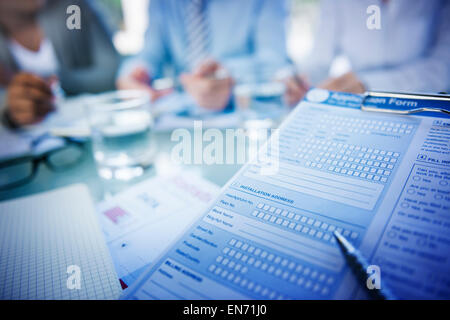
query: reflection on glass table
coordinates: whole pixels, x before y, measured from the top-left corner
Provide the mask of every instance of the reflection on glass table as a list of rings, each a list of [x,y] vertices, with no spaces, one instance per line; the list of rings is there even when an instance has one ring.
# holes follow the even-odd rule
[[[106,180],[99,177],[90,141],[86,142],[83,148],[85,153],[76,165],[69,166],[62,170],[53,170],[46,165],[42,166],[35,172],[35,176],[25,183],[19,185],[14,188],[0,189],[0,201],[3,201],[67,186],[73,184],[82,183],[87,185],[95,202],[101,201],[111,195],[124,190],[129,187],[146,179],[157,175],[171,173],[180,170],[188,171],[201,176],[206,179],[220,186],[222,186],[238,171],[242,164],[241,163],[231,164],[215,164],[209,165],[203,164],[186,164],[176,165],[172,162],[171,155],[173,148],[179,142],[171,140],[171,132],[155,132],[153,136],[156,151],[155,158],[153,165],[144,170],[143,175],[128,181],[124,181]]]
[[[84,143],[76,139],[64,138],[64,142],[61,146],[36,155],[30,154],[6,160],[0,162],[0,191],[4,191],[21,186],[33,180],[38,172],[40,164],[45,164],[51,171],[62,171],[71,167],[79,163],[85,154],[85,150]],[[53,138],[46,134],[33,141],[33,145],[37,145],[48,139]]]

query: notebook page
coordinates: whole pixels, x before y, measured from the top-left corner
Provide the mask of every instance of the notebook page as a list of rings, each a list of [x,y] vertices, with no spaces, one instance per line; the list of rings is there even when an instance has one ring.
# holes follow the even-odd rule
[[[74,185],[61,189],[0,203],[0,299],[115,299],[121,294],[120,285],[101,231],[94,210],[87,188],[82,185]]]

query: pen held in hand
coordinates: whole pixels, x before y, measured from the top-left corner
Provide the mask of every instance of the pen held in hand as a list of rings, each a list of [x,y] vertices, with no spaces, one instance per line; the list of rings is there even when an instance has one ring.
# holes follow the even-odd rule
[[[167,77],[165,78],[158,78],[152,81],[152,88],[155,90],[159,91],[172,89],[173,90],[181,90],[182,86],[180,80],[176,78]],[[215,70],[217,71],[206,78],[220,80],[226,79],[230,76],[226,69],[221,68],[217,70]]]
[[[308,91],[311,87],[307,81],[302,77],[295,73],[294,75],[294,79],[299,86],[305,91]]]

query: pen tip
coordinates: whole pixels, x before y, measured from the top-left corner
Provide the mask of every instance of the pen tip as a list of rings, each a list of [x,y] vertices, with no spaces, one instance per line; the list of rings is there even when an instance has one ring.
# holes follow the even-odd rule
[[[337,231],[335,230],[333,233],[334,236],[339,240],[343,239],[342,238],[342,235]]]
[[[333,234],[335,237],[337,241],[339,246],[344,248],[347,252],[351,252],[350,253],[355,251],[355,249],[351,243],[340,233],[338,231],[334,231]]]

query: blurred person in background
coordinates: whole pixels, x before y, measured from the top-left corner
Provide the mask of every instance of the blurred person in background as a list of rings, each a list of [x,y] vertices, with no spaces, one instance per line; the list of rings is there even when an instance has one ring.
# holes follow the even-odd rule
[[[225,108],[229,103],[234,77],[245,72],[252,72],[260,66],[275,69],[283,67],[287,62],[285,28],[286,11],[284,0],[249,0],[245,1],[235,0],[220,1],[214,0],[150,0],[149,23],[146,35],[144,48],[140,54],[125,62],[119,73],[117,83],[118,89],[143,89],[149,91],[154,101],[171,90],[158,90],[152,87],[152,80],[165,77],[165,69],[171,68],[175,78],[179,80],[183,89],[192,97],[196,104],[207,109],[219,111]]]
[[[66,94],[70,95],[89,92],[93,93],[114,89],[115,74],[119,63],[119,57],[112,44],[110,35],[90,1],[74,0],[0,0],[0,101],[3,119],[7,121],[9,125],[18,127],[39,122],[54,108],[54,91],[51,84],[57,81]],[[65,12],[70,5],[77,5],[80,9],[80,29],[69,29],[65,23],[70,15]]]
[[[288,83],[287,100],[293,103],[301,99],[310,85],[334,91],[361,93],[367,90],[391,91],[396,92],[436,93],[450,89],[450,0],[418,0],[414,1],[402,0],[322,0],[319,26],[311,56],[299,68],[301,81],[291,78]],[[336,77],[328,77],[332,61],[339,55],[345,56],[350,63],[351,70]],[[371,14],[367,7],[372,5],[377,5],[380,9],[380,29],[370,29],[366,23]]]

